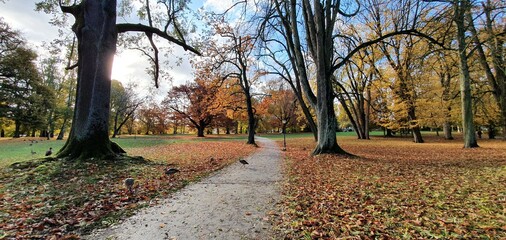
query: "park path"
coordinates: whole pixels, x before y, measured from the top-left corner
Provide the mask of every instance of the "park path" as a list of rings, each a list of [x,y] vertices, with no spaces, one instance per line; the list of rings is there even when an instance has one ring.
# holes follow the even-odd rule
[[[268,220],[267,212],[274,209],[276,204],[280,198],[279,185],[281,178],[280,162],[281,154],[279,149],[275,142],[265,138],[257,137],[256,141],[260,148],[246,159],[250,164],[243,166],[238,162],[219,171],[197,183],[191,184],[173,195],[159,205],[142,210],[119,224],[108,229],[98,231],[87,237],[87,239],[204,239],[271,239],[271,226]]]

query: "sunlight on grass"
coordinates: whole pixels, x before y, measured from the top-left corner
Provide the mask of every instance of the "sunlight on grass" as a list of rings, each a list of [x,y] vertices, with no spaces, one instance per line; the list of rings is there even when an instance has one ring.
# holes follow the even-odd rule
[[[136,210],[156,203],[182,187],[228,165],[236,162],[240,158],[247,156],[256,150],[254,146],[248,145],[242,136],[215,136],[203,138],[197,138],[193,136],[180,135],[176,136],[146,136],[122,137],[114,140],[126,149],[130,155],[141,155],[152,162],[137,158],[126,158],[122,160],[82,161],[68,161],[53,159],[41,159],[29,161],[22,156],[18,158],[28,164],[12,166],[7,166],[7,162],[16,160],[15,152],[11,152],[9,161],[2,160],[4,165],[0,169],[0,239],[41,239],[78,239],[79,235],[98,227],[106,227],[124,217],[132,214]],[[9,141],[1,141],[0,146],[5,148],[22,147],[28,143],[19,139]],[[51,146],[55,148],[55,143],[65,143],[57,141],[40,141],[32,145],[42,149]],[[127,191],[123,180],[130,177],[136,179],[133,188],[134,194]],[[172,176],[167,176],[164,171],[168,168],[178,168],[180,172]]]
[[[51,147],[53,148],[53,155],[64,146],[66,140],[48,140],[44,138],[25,138],[14,139],[10,138],[0,138],[0,169],[15,162],[21,162],[44,157],[45,152]],[[111,139],[111,141],[118,143],[129,155],[140,155],[133,149],[154,146],[188,142],[224,141],[246,141],[247,136],[243,135],[209,135],[204,138],[199,138],[194,135],[134,135],[123,135],[117,138]],[[31,151],[35,152],[33,155]],[[37,142],[32,142],[32,140]]]

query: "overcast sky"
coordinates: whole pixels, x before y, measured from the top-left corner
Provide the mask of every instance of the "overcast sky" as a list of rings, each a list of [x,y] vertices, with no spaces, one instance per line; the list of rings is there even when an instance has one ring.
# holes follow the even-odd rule
[[[6,3],[0,3],[0,16],[13,28],[20,31],[29,44],[34,49],[42,49],[42,42],[49,42],[58,37],[58,28],[49,23],[51,16],[47,14],[35,11],[35,3],[41,0],[7,0]],[[112,79],[116,79],[121,81],[126,84],[131,81],[138,83],[139,89],[143,92],[154,85],[151,77],[147,75],[145,70],[148,65],[147,59],[141,56],[138,51],[130,50],[122,50],[116,55],[113,68]],[[172,77],[175,85],[180,84],[193,79],[193,70],[189,62],[187,56],[192,53],[185,53],[183,49],[179,47],[173,47],[173,55],[177,57],[182,57],[183,60],[178,66],[175,60],[171,61],[172,69],[168,71]],[[196,8],[203,7],[207,10],[214,10],[218,12],[222,11],[231,5],[232,0],[200,0],[192,2],[192,8]],[[155,94],[159,95],[164,95],[171,87],[169,82],[165,81],[160,83],[160,87]]]

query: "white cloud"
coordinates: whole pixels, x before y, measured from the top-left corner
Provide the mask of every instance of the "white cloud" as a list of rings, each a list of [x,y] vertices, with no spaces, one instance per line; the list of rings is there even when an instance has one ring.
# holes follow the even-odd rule
[[[35,11],[35,0],[30,0],[16,1],[12,0],[0,5],[0,14],[9,25],[13,28],[19,30],[29,43],[35,47],[40,47],[42,42],[49,42],[55,38],[58,34],[57,27],[50,24],[51,16],[44,13]]]
[[[136,82],[139,87],[139,92],[141,95],[154,94],[159,94],[155,98],[163,98],[172,84],[177,85],[193,79],[193,70],[186,55],[184,50],[179,46],[175,46],[171,55],[174,56],[169,61],[171,66],[163,66],[169,73],[173,80],[172,83],[162,80],[160,83],[160,88],[153,93],[149,93],[148,89],[154,87],[153,78],[146,73],[146,69],[149,65],[148,59],[137,51],[133,50],[121,50],[115,57],[112,72],[112,79],[116,79],[126,84],[129,82]],[[40,0],[11,0],[4,3],[0,3],[0,15],[13,28],[19,30],[32,47],[39,51],[43,51],[42,42],[50,42],[58,37],[58,28],[50,24],[51,15],[35,11],[35,3]],[[176,61],[180,56],[182,59],[181,63],[177,66]],[[224,6],[216,1],[213,5],[220,6]],[[227,0],[228,5],[233,1]],[[164,46],[164,43],[159,44]]]

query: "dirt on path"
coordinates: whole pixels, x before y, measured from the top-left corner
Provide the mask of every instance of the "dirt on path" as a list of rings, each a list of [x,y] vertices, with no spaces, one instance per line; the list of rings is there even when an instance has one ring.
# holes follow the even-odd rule
[[[223,169],[197,183],[191,184],[164,201],[159,205],[142,210],[135,215],[108,229],[99,230],[84,239],[207,239],[271,239],[272,233],[267,213],[275,209],[275,205],[280,198],[280,188],[279,184],[281,180],[280,157],[280,150],[274,141],[264,138],[257,137],[256,141],[260,148],[253,154],[246,159],[250,164],[242,166],[239,162]]]

